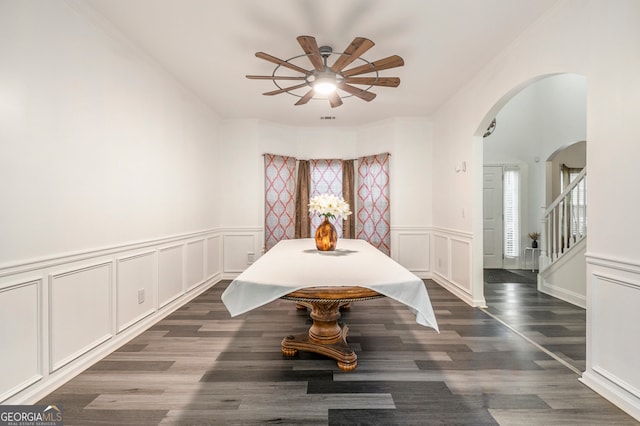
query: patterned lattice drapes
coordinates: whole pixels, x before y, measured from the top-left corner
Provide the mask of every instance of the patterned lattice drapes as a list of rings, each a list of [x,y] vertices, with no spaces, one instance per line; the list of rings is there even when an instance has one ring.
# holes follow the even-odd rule
[[[357,194],[358,204],[356,228],[356,237],[367,241],[386,254],[390,256],[390,210],[389,187],[389,153],[358,158],[358,187]]]
[[[355,238],[366,240],[386,254],[390,253],[389,153],[358,158],[356,203],[350,202],[351,208],[354,212],[353,219],[356,223]],[[265,178],[265,250],[269,249],[282,239],[295,238],[295,214],[296,166],[297,160],[292,157],[264,154]],[[309,198],[326,193],[338,196],[345,196],[343,185],[343,160],[335,159],[308,160],[310,181],[307,183],[310,189]],[[312,216],[309,225],[304,224],[305,228],[309,227],[312,237],[322,220],[319,216]],[[339,235],[343,235],[344,221],[340,219],[333,221]],[[307,210],[303,201],[299,209]],[[301,215],[309,213],[301,210]]]
[[[265,249],[268,250],[278,242],[283,239],[290,239],[294,237],[294,226],[295,204],[294,200],[295,184],[296,158],[269,154],[264,154],[265,180]]]
[[[326,160],[325,158],[320,160],[310,160],[311,188],[310,198],[316,196],[326,193],[341,197],[342,195],[342,161],[337,159]],[[317,228],[322,221],[322,218],[318,216],[311,217],[311,235],[314,235]],[[343,227],[342,218],[333,220],[338,235],[343,235]]]

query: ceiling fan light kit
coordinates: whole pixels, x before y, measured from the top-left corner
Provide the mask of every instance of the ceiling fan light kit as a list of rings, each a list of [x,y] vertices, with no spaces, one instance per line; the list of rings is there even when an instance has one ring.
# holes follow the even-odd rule
[[[317,94],[326,95],[330,93],[335,92],[338,86],[344,82],[344,78],[337,74],[330,71],[324,71],[322,72],[314,72],[307,77],[307,81]]]
[[[297,39],[305,54],[283,60],[263,52],[257,52],[256,57],[276,64],[271,76],[245,75],[249,79],[271,80],[278,89],[262,94],[269,96],[285,93],[301,98],[294,105],[303,105],[312,99],[327,99],[332,108],[342,105],[342,98],[355,96],[368,102],[375,98],[376,94],[369,91],[373,86],[390,87],[397,87],[400,83],[400,79],[396,77],[379,77],[379,71],[405,65],[401,56],[393,55],[371,63],[360,56],[375,45],[372,41],[362,37],[356,37],[344,52],[334,52],[330,46],[318,46],[314,36],[299,36]],[[314,69],[308,70],[292,63],[292,61],[306,55]],[[304,75],[296,76],[279,74],[284,68]],[[302,81],[302,83],[284,87],[278,81]],[[355,61],[364,63],[344,71],[344,69]],[[333,55],[339,55],[332,65],[328,65],[328,59]],[[293,93],[300,89],[308,89],[303,95]],[[374,76],[364,77],[355,77],[360,75],[374,73]]]
[[[320,78],[314,82],[313,86],[315,93],[322,95],[327,95],[333,92],[337,89],[335,81],[329,78]]]

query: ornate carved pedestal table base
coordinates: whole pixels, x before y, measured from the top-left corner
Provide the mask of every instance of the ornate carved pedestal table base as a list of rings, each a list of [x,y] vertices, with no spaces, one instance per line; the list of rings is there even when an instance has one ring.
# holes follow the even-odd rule
[[[295,356],[299,350],[318,353],[336,360],[339,368],[344,371],[353,371],[357,365],[357,355],[347,344],[348,328],[345,324],[339,324],[340,310],[348,308],[352,302],[384,297],[375,291],[360,287],[312,287],[295,291],[283,297],[285,299],[295,301],[297,309],[307,308],[311,310],[310,317],[314,321],[307,334],[286,336],[282,341],[282,351],[285,356]]]

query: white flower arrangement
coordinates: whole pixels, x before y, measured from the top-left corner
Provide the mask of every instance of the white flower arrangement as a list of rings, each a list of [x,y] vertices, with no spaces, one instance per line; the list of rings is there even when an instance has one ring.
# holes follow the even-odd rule
[[[341,217],[345,218],[351,214],[349,205],[343,198],[328,194],[327,193],[311,198],[308,206],[309,208],[309,212],[327,218],[332,218]]]

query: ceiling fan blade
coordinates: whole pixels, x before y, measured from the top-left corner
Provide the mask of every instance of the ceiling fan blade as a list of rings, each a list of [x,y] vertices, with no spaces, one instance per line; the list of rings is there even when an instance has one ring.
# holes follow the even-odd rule
[[[379,78],[371,77],[349,77],[345,79],[345,83],[355,84],[370,85],[374,86],[395,87],[399,86],[400,82],[400,79],[396,77],[377,77]]]
[[[313,88],[312,90],[311,88],[307,93],[300,98],[295,104],[296,106],[301,105],[303,105],[309,102],[309,100],[313,98],[314,92]]]
[[[344,77],[349,77],[361,74],[378,71],[391,68],[399,67],[404,65],[404,61],[399,55],[393,55],[386,58],[367,64],[345,71],[342,73]]]
[[[368,39],[361,37],[356,37],[339,58],[335,62],[331,67],[332,71],[337,73],[339,72],[358,58],[372,47],[374,46],[374,42]]]
[[[246,75],[246,78],[250,79],[269,80],[306,80],[306,77],[282,76],[266,76],[250,75]]]
[[[334,108],[342,105],[344,103],[343,102],[340,96],[334,91],[328,95],[328,97],[331,107]]]
[[[376,96],[376,94],[344,83],[337,87],[347,92],[368,102],[372,101]]]
[[[298,36],[297,39],[300,45],[316,70],[322,72],[325,68],[323,60],[315,38],[311,36]]]
[[[305,83],[298,85],[285,88],[269,92],[263,93],[263,95],[265,95],[269,96],[287,92],[308,86],[308,85],[305,81]]]
[[[273,63],[302,73],[306,75],[311,72],[295,65],[290,63],[268,54],[263,52],[258,52],[254,55],[261,59],[263,59]]]

